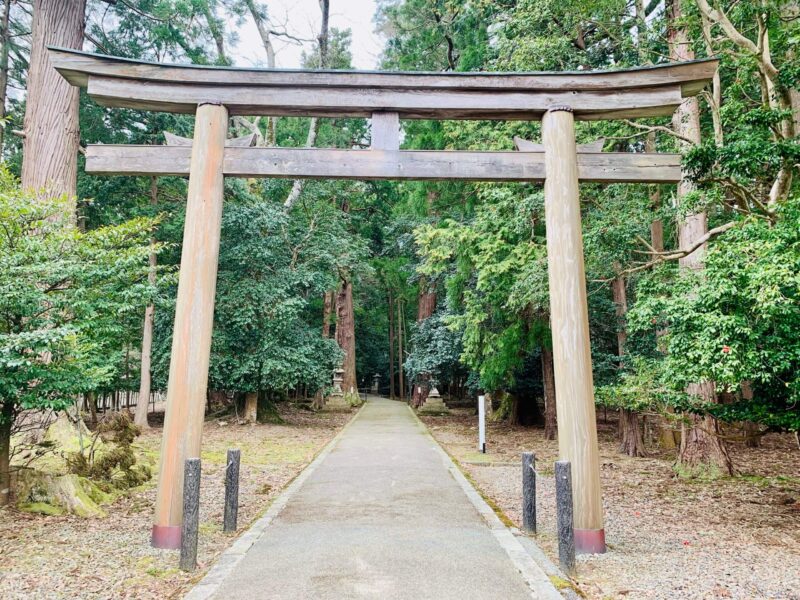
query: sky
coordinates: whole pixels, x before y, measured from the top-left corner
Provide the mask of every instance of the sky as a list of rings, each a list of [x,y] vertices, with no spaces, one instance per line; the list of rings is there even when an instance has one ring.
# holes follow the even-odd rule
[[[330,0],[329,27],[352,30],[352,50],[354,67],[358,69],[376,69],[384,41],[374,32],[375,26],[373,20],[376,8],[376,0]],[[285,24],[288,32],[300,38],[313,39],[318,34],[321,16],[318,0],[270,0],[269,5],[270,15],[274,24],[279,27]],[[253,20],[248,18],[238,30],[239,40],[230,52],[237,66],[265,66],[266,56]],[[288,43],[278,38],[272,42],[276,49],[276,66],[282,68],[296,68],[301,66],[302,47],[296,44]],[[306,44],[306,50],[310,49],[312,45]]]

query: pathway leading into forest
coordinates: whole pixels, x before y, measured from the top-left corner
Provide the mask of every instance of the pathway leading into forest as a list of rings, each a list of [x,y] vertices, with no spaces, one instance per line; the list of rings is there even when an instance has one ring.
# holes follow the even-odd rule
[[[310,467],[311,471],[296,488],[278,514],[256,534],[258,538],[239,555],[227,553],[188,598],[210,597],[221,600],[378,598],[383,599],[501,599],[560,598],[544,574],[533,564],[510,532],[497,521],[490,529],[473,502],[483,503],[459,474],[454,479],[452,463],[404,403],[372,397],[338,439],[329,453]]]

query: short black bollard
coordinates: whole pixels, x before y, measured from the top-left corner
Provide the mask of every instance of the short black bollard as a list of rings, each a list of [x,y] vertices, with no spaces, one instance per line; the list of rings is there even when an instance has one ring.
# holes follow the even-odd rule
[[[531,452],[526,452],[522,454],[522,462],[523,516],[523,529],[529,532],[536,533],[536,483],[535,460],[535,454]]]
[[[199,528],[199,504],[201,465],[199,458],[191,458],[185,461],[183,497],[183,519],[181,535],[180,561],[179,565],[181,570],[188,571],[194,570],[197,565],[197,552]]]
[[[575,548],[573,514],[573,503],[571,477],[571,465],[569,461],[556,461],[555,466],[556,488],[557,521],[560,566],[566,574],[571,575],[575,574]]]
[[[225,479],[225,500],[223,530],[226,533],[235,532],[237,528],[239,483],[240,457],[241,453],[239,449],[229,449],[227,453],[227,463]]]

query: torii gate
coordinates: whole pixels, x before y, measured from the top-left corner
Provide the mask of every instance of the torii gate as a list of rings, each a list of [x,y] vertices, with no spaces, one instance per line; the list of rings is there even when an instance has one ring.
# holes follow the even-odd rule
[[[247,69],[147,63],[51,47],[49,60],[71,84],[88,89],[88,94],[100,105],[196,115],[193,144],[161,146],[91,145],[86,152],[86,172],[107,175],[190,176],[152,543],[159,548],[180,547],[184,459],[199,456],[205,407],[222,210],[224,177],[475,180],[544,182],[548,262],[560,458],[572,462],[576,550],[580,552],[605,552],[605,545],[578,185],[580,181],[604,182],[677,183],[681,178],[680,154],[600,153],[596,148],[576,147],[574,121],[671,115],[684,99],[698,93],[712,78],[718,66],[714,59],[616,71],[547,73],[418,73]],[[226,143],[229,115],[361,117],[372,118],[372,147],[368,150],[245,147]],[[399,119],[542,120],[542,146],[518,140],[518,152],[399,151]]]

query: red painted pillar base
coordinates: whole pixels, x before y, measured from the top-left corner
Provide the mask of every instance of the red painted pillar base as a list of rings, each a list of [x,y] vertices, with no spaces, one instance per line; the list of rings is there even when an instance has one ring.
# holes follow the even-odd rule
[[[167,526],[153,525],[151,539],[151,544],[153,548],[168,549],[180,549],[181,545],[181,526]]]
[[[604,529],[574,529],[575,549],[577,554],[601,554],[606,552],[605,536]]]

